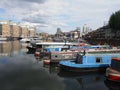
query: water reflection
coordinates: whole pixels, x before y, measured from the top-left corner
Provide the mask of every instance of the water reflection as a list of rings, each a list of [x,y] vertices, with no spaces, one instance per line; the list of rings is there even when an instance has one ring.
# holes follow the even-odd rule
[[[26,48],[26,44],[25,43],[21,43],[18,41],[2,41],[4,42],[0,42],[0,57],[3,56],[13,56],[11,55],[20,53],[21,50],[28,50]]]
[[[107,90],[107,87],[105,86],[103,80],[104,82],[105,76],[104,78],[104,73],[76,73],[68,72],[60,71],[59,67],[58,66],[60,65],[42,65],[46,68],[49,68],[46,70],[49,70],[49,73],[52,74],[57,74],[60,78],[64,79],[62,81],[66,89],[64,90],[94,90],[98,89],[96,90],[102,90],[100,89],[104,90]]]
[[[0,90],[102,90],[108,90],[108,89],[104,83],[104,74],[89,73],[87,74],[81,73],[77,74],[64,72],[59,71],[59,65],[44,65],[42,60],[36,59],[34,56],[34,54],[27,54],[26,51],[26,44],[21,43],[17,42],[6,42],[0,44],[0,52],[1,56],[0,57]],[[7,57],[2,55],[2,54],[6,54],[7,56]]]
[[[102,84],[100,83],[103,83],[103,79],[104,79],[103,74],[101,75],[94,74],[90,74],[82,75],[80,74],[76,76],[72,76],[69,74],[67,74],[71,76],[67,76],[63,73],[59,73],[59,69],[56,65],[44,66],[42,61],[37,62],[35,58],[31,55],[25,55],[27,56],[21,55],[17,55],[13,57],[4,57],[0,58],[0,90],[96,90],[96,89],[97,88],[97,90],[101,90],[106,90],[106,87]],[[101,87],[99,88],[96,87]]]
[[[6,57],[0,58],[0,90],[65,90],[64,88],[64,84],[62,82],[61,78],[60,78],[56,75],[52,75],[47,72],[43,67],[44,66],[40,64],[42,63],[36,63],[35,58],[32,57],[34,56],[28,56],[20,55],[22,56]]]
[[[105,90],[106,90],[106,88],[103,84],[102,87],[98,88],[97,87],[99,87],[104,80],[104,74],[102,73],[72,73],[68,72],[70,73],[66,72],[62,71],[64,72],[60,72],[57,74],[61,77],[62,77],[66,78],[65,83],[67,80],[67,83],[72,82],[69,80],[74,80],[75,81],[76,79],[76,83],[80,84],[78,85],[79,89],[84,90],[96,90],[96,87],[97,89],[98,90],[102,90],[100,89]]]
[[[105,85],[110,89],[108,90],[120,90],[120,82],[117,82],[111,81],[107,79],[104,81]]]

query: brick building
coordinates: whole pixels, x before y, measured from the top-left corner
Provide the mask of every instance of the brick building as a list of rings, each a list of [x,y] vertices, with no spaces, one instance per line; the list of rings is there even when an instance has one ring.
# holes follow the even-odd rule
[[[28,28],[24,26],[21,26],[21,37],[28,37]]]
[[[17,25],[13,25],[13,37],[17,38],[18,36],[19,38],[19,27]]]
[[[34,37],[35,35],[35,28],[30,28],[29,27],[28,32],[29,37]]]
[[[19,36],[19,25],[18,27],[17,23],[10,23],[10,29],[11,37],[15,39],[16,37],[16,40]]]
[[[14,22],[12,22],[9,20],[10,21],[4,20],[2,21],[0,21],[0,37],[5,37],[9,38],[16,39],[20,37],[30,37],[28,36],[32,37],[35,36],[35,28],[30,28],[23,24],[22,26],[19,22],[19,24]]]
[[[0,23],[0,36],[5,37],[10,37],[11,35],[10,30],[10,26],[8,20],[7,22],[3,21],[1,22]]]

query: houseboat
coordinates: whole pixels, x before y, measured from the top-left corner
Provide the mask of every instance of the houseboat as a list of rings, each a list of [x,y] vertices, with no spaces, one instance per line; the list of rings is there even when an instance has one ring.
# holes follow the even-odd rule
[[[112,49],[98,48],[100,49],[96,48],[94,49],[90,49],[82,51],[84,52],[79,52],[77,55],[75,60],[69,60],[65,61],[63,60],[59,62],[60,68],[62,70],[70,71],[75,72],[85,72],[100,71],[104,71],[105,73],[106,68],[110,65],[111,61],[112,58],[116,58],[120,57],[120,49]]]
[[[60,51],[62,46],[66,45],[71,46],[77,44],[77,43],[68,43],[68,42],[65,43],[65,42],[32,42],[30,43],[31,44],[26,47],[28,49],[28,51],[32,51],[34,49],[34,54],[36,49],[39,49],[42,48],[43,49],[47,48],[47,50],[49,50],[49,52],[55,50],[56,51],[57,50],[57,51]],[[48,47],[48,48],[47,48]]]
[[[70,49],[70,45],[62,45],[64,46],[60,45],[62,46],[56,45],[52,45],[54,46],[44,46],[43,48],[41,47],[42,48],[37,48],[35,52],[35,56],[39,57],[40,58],[46,57],[47,56],[51,56],[49,57],[53,56],[50,54],[53,52],[59,53],[58,52]]]
[[[108,45],[85,45],[81,44],[83,45],[75,45],[70,48],[70,49],[58,52],[51,52],[51,60],[50,58],[51,62],[55,63],[54,62],[60,63],[59,62],[59,61],[64,60],[70,60],[70,59],[74,60],[76,57],[77,53],[78,53],[85,50],[85,51],[90,50],[94,50],[95,51],[97,49],[110,49],[110,46]]]
[[[106,78],[111,81],[118,82],[120,82],[120,58],[112,58],[111,64],[110,67],[109,66],[106,70]]]
[[[59,63],[59,61],[63,60],[67,60],[72,59],[73,61],[76,57],[76,53],[77,55],[78,51],[73,51],[67,50],[67,51],[53,52],[51,52],[51,56],[50,61],[52,63]]]

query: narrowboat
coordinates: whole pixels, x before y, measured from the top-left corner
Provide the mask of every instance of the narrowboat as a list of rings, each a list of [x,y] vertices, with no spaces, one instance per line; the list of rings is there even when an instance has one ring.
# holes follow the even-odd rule
[[[76,42],[73,43],[73,42],[31,42],[30,45],[27,46],[26,48],[28,49],[29,52],[31,49],[35,49],[35,50],[39,48],[47,48],[48,51],[54,51],[57,50],[57,51],[61,51],[61,47],[68,45],[67,46],[73,46],[73,45],[78,45],[79,44],[79,45],[82,45],[83,43],[80,44],[80,43]],[[89,45],[87,43],[83,45]],[[48,48],[47,48],[48,47]],[[56,48],[56,49],[55,49]]]
[[[75,72],[85,72],[100,71],[104,71],[105,73],[106,68],[110,65],[112,57],[113,58],[117,58],[119,57],[120,59],[120,49],[104,49],[100,48],[102,49],[93,49],[85,50],[82,52],[78,53],[75,60],[68,60],[66,61],[62,60],[59,62],[60,70],[63,70]]]
[[[108,45],[90,45],[84,44],[80,44],[78,45],[74,45],[71,47],[70,48],[70,49],[63,50],[58,52],[51,52],[51,60],[50,58],[51,63],[59,63],[59,61],[64,60],[70,60],[70,59],[74,60],[76,57],[77,53],[78,53],[84,50],[94,50],[95,51],[97,49],[110,49],[110,46]]]
[[[77,55],[78,51],[73,51],[67,50],[67,51],[53,52],[51,52],[51,56],[50,61],[52,63],[59,63],[59,61],[63,60],[67,60],[72,59],[73,61],[76,57],[76,53]]]
[[[118,82],[120,82],[120,58],[112,58],[111,64],[110,67],[109,66],[106,70],[106,78],[111,81]]]
[[[41,59],[45,57],[49,57],[49,59],[53,58],[53,54],[52,56],[53,52],[58,53],[65,50],[69,50],[70,46],[68,45],[64,45],[62,46],[50,46],[42,48],[37,48],[35,52],[35,57],[39,57]]]

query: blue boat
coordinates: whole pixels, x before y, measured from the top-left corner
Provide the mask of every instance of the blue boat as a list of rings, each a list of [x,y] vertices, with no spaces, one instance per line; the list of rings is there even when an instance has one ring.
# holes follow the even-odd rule
[[[90,49],[92,50],[84,50],[81,54],[81,52],[77,54],[76,59],[74,60],[68,60],[64,61],[66,60],[62,60],[59,62],[60,68],[60,70],[63,70],[75,72],[85,72],[100,71],[104,71],[105,73],[106,68],[110,65],[112,57],[113,58],[115,58],[120,57],[120,49],[97,49],[99,50],[95,49]]]

